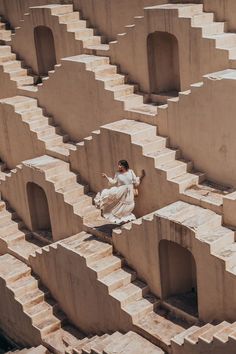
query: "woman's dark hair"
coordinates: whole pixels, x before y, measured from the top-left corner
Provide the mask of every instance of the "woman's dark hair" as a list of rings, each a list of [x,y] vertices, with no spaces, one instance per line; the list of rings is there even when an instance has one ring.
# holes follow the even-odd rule
[[[121,160],[117,163],[122,166],[127,170],[129,170],[129,165],[127,161],[125,160]]]

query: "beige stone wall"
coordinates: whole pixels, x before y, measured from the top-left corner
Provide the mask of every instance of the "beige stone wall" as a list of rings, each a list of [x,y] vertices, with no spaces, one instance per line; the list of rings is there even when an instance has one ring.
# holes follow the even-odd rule
[[[66,172],[69,169],[68,164],[46,156],[42,156],[42,157],[26,161],[15,170],[12,173],[10,177],[7,177],[6,181],[1,183],[0,188],[2,197],[7,200],[12,207],[30,230],[32,230],[32,221],[30,212],[29,201],[27,193],[27,186],[28,182],[34,183],[43,189],[46,195],[47,199],[50,217],[53,239],[55,241],[62,239],[82,230],[82,220],[79,216],[74,214],[73,207],[65,202],[61,190],[55,191],[54,183],[47,180],[47,171],[45,172],[44,168],[55,167],[55,173],[58,169],[58,173],[63,173],[63,168]]]
[[[120,303],[110,296],[106,285],[97,280],[97,273],[89,268],[86,263],[86,258],[81,256],[74,250],[64,242],[60,242],[50,248],[49,252],[42,252],[42,256],[38,253],[34,256],[30,257],[30,263],[35,273],[39,275],[44,285],[49,289],[51,294],[57,301],[62,309],[74,324],[87,333],[105,333],[118,330],[123,331],[131,330],[131,325],[129,316],[120,309]],[[69,238],[66,242],[70,242]]]
[[[100,33],[105,36],[108,41],[114,40],[117,38],[117,34],[120,33],[126,32],[125,26],[128,25],[133,24],[135,16],[143,15],[143,7],[167,3],[170,1],[166,0],[118,0],[120,1],[112,0],[102,0],[98,1],[94,0],[73,0],[74,5],[75,9],[81,10],[83,17],[89,20],[89,21],[93,27],[97,28]]]
[[[0,320],[0,327],[11,339],[24,346],[36,346],[41,344],[40,332],[33,327],[30,318],[24,313],[22,309],[22,305],[15,300],[14,294],[11,290],[7,288],[5,280],[6,279],[0,278],[0,309],[1,313]]]
[[[34,6],[39,6],[52,3],[59,3],[62,1],[58,0],[0,0],[0,12],[1,14],[4,18],[5,19],[10,22],[10,23],[13,28],[18,27],[22,25],[21,20],[23,19],[24,15],[24,14],[29,12],[29,7]]]
[[[62,66],[56,69],[56,72],[43,85],[39,90],[38,99],[41,106],[46,108],[47,112],[53,116],[56,123],[62,127],[65,132],[69,134],[72,140],[79,141],[89,135],[93,130],[98,129],[100,125],[120,119],[124,113],[122,102],[114,100],[113,92],[104,89],[104,83],[95,79],[95,74],[91,71],[87,71],[84,64],[80,62],[80,58],[75,57],[62,59]]]
[[[138,176],[143,168],[146,172],[146,176],[139,189],[139,195],[134,202],[136,203],[135,212],[137,216],[141,216],[152,211],[177,200],[179,196],[178,184],[174,185],[167,180],[165,173],[163,173],[154,166],[154,160],[144,156],[141,147],[131,143],[131,138],[129,134],[123,134],[115,130],[112,125],[101,128],[101,134],[94,133],[91,138],[85,139],[84,145],[78,145],[77,151],[71,153],[71,157],[70,161],[72,170],[78,171],[81,177],[90,187],[94,192],[98,192],[103,188],[107,187],[107,182],[102,177],[102,173],[105,172],[110,176],[114,176],[117,166],[118,161],[124,158],[128,160],[131,168],[135,171]],[[145,130],[142,136],[145,137]]]
[[[15,166],[21,162],[21,161],[45,154],[45,145],[37,139],[36,133],[30,131],[29,125],[25,122],[22,121],[22,117],[14,111],[14,107],[7,104],[0,100],[0,154],[1,158],[7,165],[9,169],[15,168]]]
[[[58,8],[52,9],[48,7],[37,8],[32,8],[28,14],[24,16],[24,22],[21,23],[21,27],[17,29],[15,35],[12,39],[12,45],[14,52],[18,54],[21,59],[36,73],[38,73],[38,68],[37,55],[35,45],[34,32],[34,28],[38,26],[46,26],[51,29],[54,39],[55,50],[56,60],[58,64],[62,58],[73,55],[82,53],[81,41],[75,40],[74,33],[67,31],[66,24],[60,24],[57,15],[56,17],[57,9]],[[55,16],[53,15],[55,12]]]
[[[125,35],[119,37],[117,43],[111,44],[110,54],[112,62],[120,65],[122,72],[129,74],[129,78],[140,85],[141,90],[145,92],[151,92],[150,78],[154,76],[154,70],[149,74],[149,59],[147,44],[148,35],[157,31],[164,32],[174,35],[178,42],[179,54],[180,92],[189,89],[190,84],[197,82],[202,81],[202,75],[229,67],[229,61],[227,52],[216,50],[214,42],[203,38],[202,33],[200,28],[192,28],[190,18],[178,18],[178,10],[146,9],[144,13],[144,18],[139,18],[135,19],[135,26],[131,27]],[[166,50],[163,55],[163,63],[165,59]]]
[[[208,178],[226,185],[236,185],[236,171],[235,160],[236,148],[234,132],[235,130],[235,100],[234,93],[236,86],[236,81],[234,78],[234,70],[221,74],[209,75],[209,78],[204,78],[204,85],[201,87],[192,87],[192,92],[187,95],[181,95],[179,100],[176,104],[175,100],[169,102],[167,123],[164,121],[164,129],[162,129],[162,123],[158,124],[160,134],[166,135],[170,137],[170,142],[172,146],[178,146],[183,152],[185,158],[194,161],[194,166],[199,170],[206,172]],[[166,132],[166,126],[168,126],[168,130]]]
[[[0,66],[0,98],[5,98],[15,96],[17,92],[17,86],[15,81],[11,80],[10,79],[9,74],[5,73],[3,69],[3,66]]]
[[[189,250],[193,254],[196,264],[199,318],[207,322],[217,319],[221,321],[224,320],[235,321],[236,317],[233,309],[236,308],[235,298],[236,286],[236,276],[231,272],[226,271],[225,262],[217,257],[213,256],[215,250],[206,242],[202,242],[200,234],[201,224],[199,220],[199,230],[195,225],[196,231],[192,230],[190,225],[187,227],[179,222],[175,222],[173,217],[164,216],[162,210],[159,210],[154,217],[150,215],[144,218],[141,225],[135,221],[130,231],[124,229],[122,233],[113,233],[113,240],[115,249],[123,255],[130,266],[137,271],[139,277],[147,282],[152,292],[157,296],[163,298],[164,294],[163,289],[164,285],[167,281],[167,277],[161,277],[161,266],[159,249],[161,240],[166,240],[174,242]],[[180,263],[175,267],[176,275],[180,269]],[[197,218],[198,207],[192,207],[197,209],[192,216]],[[185,214],[186,223],[188,223],[188,212],[186,209]],[[230,237],[233,243],[233,232]],[[184,281],[184,273],[180,280]],[[173,211],[176,208],[173,203]]]
[[[236,22],[235,18],[236,4],[234,0],[203,0],[204,6],[204,10],[208,12],[214,12],[216,21],[226,21],[227,23],[228,30],[232,32],[235,32],[236,28]]]

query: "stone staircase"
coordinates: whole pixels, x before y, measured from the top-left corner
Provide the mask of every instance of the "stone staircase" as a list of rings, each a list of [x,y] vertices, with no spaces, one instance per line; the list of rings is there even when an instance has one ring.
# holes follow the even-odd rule
[[[2,181],[0,187],[3,198],[8,199],[8,189],[13,187],[19,178],[21,178],[28,170],[35,169],[41,174],[44,174],[45,182],[50,185],[50,187],[57,197],[57,203],[62,203],[65,207],[67,211],[67,218],[70,217],[73,222],[73,226],[75,230],[80,231],[83,229],[92,230],[96,233],[99,232],[95,229],[106,224],[106,220],[101,217],[101,212],[93,204],[92,196],[89,195],[86,185],[78,183],[78,176],[74,173],[70,171],[70,165],[63,161],[46,155],[30,160],[24,161],[23,164],[19,165],[7,175],[5,181]]]
[[[85,232],[80,233],[58,242],[58,243],[44,247],[32,254],[30,258],[30,263],[35,272],[40,272],[39,270],[42,264],[47,264],[46,260],[49,260],[51,255],[56,252],[59,246],[72,251],[85,260],[88,271],[96,274],[97,281],[105,290],[106,296],[112,298],[119,305],[120,311],[126,314],[130,318],[131,324],[130,329],[140,334],[145,338],[169,353],[170,347],[170,341],[172,337],[181,332],[190,325],[183,320],[176,323],[170,319],[171,317],[170,313],[162,307],[160,302],[150,291],[147,285],[137,278],[137,273],[127,266],[123,258],[113,254],[112,246]]]
[[[1,201],[0,222],[0,253],[3,254],[8,253],[14,256],[18,259],[28,264],[28,259],[30,254],[38,249],[44,245],[34,238],[32,234],[26,227],[22,220],[20,220],[15,212],[3,201]]]
[[[111,335],[106,334],[100,337],[96,336],[91,338],[87,338],[78,346],[73,348],[72,351],[73,354],[110,354],[114,353],[125,354],[140,354],[144,353],[153,354],[165,354],[162,350],[146,340],[142,337],[135,333],[131,331],[123,335],[121,333],[117,332]],[[67,354],[71,352],[67,351]]]
[[[53,308],[56,304],[51,300],[52,304],[46,301],[49,295],[46,291],[40,290],[38,280],[31,275],[31,269],[21,261],[10,255],[7,254],[0,257],[0,276],[5,282],[7,291],[9,292],[9,296],[13,297],[15,302],[18,302],[21,306],[25,316],[29,318],[35,331],[41,339],[60,328],[62,321],[61,319],[53,314]]]
[[[39,340],[45,347],[41,346],[34,348],[14,351],[26,354],[38,354],[51,352],[56,353],[80,354],[89,353],[93,354],[110,353],[110,350],[119,350],[119,353],[141,354],[144,347],[148,349],[150,354],[160,354],[164,352],[135,333],[131,332],[124,335],[118,332],[111,335],[95,336],[85,337],[85,335],[67,322],[66,316],[60,310],[57,303],[51,297],[49,293],[31,273],[31,268],[11,255],[7,254],[0,257],[0,277],[5,283],[5,288],[8,293],[9,298],[15,303],[19,304],[22,312],[23,318],[22,326],[24,326],[26,321],[31,323],[33,331]]]
[[[65,333],[63,329],[61,329],[62,335],[59,331],[54,333],[45,340],[45,343],[47,343],[47,348],[53,353],[80,354],[108,354],[112,353],[127,354],[142,354],[144,349],[148,350],[148,354],[161,354],[164,352],[162,350],[143,338],[137,334],[131,331],[125,334],[121,334],[120,332],[115,332],[112,334],[106,334],[99,336],[97,335],[93,336],[85,337],[79,340],[74,338],[73,334],[68,337],[69,332]]]
[[[18,354],[49,354],[49,352],[44,346],[40,345],[41,346],[36,347],[21,349],[16,350],[7,352],[7,354],[13,353]]]
[[[196,354],[200,353],[219,354],[225,352],[228,354],[232,354],[235,352],[236,330],[236,323],[230,323],[225,321],[217,325],[207,324],[202,327],[195,326],[191,327],[187,330],[176,336],[171,340],[173,354],[187,354],[190,352]]]
[[[31,75],[31,70],[25,67],[24,63],[20,60],[17,59],[16,54],[12,52],[12,49],[10,45],[11,40],[11,36],[13,35],[12,31],[7,29],[5,23],[0,19],[0,65],[5,73],[8,75],[10,80],[14,81],[17,87],[21,87],[31,85],[33,85],[35,80],[34,75]],[[37,91],[37,87],[35,86],[34,90]]]
[[[91,147],[97,148],[97,141],[103,141],[109,135],[116,134],[120,134],[120,136],[127,145],[127,152],[131,144],[132,155],[132,159],[136,160],[136,155],[139,156],[140,165],[143,169],[147,165],[147,173],[150,175],[152,168],[157,174],[157,178],[161,173],[177,192],[180,199],[215,211],[222,215],[223,196],[232,192],[232,188],[225,187],[209,182],[203,173],[195,171],[192,162],[183,159],[179,150],[168,147],[168,138],[157,135],[156,131],[156,127],[149,124],[125,119],[102,126],[99,131],[95,131],[90,139],[86,139],[77,145],[78,151],[75,152],[75,156],[82,156],[79,154],[85,154],[85,151],[95,152]],[[126,138],[127,142],[125,142],[124,137]],[[141,155],[143,160],[140,160]]]
[[[6,30],[6,24],[1,16],[0,17],[0,44],[1,42],[10,41],[11,39],[11,30],[10,32],[7,28]]]
[[[227,23],[223,22],[216,22],[214,19],[214,13],[204,12],[202,4],[176,3],[174,4],[166,4],[148,7],[144,9],[144,16],[136,16],[132,25],[125,26],[125,32],[117,35],[117,40],[110,42],[108,51],[96,51],[92,54],[103,55],[108,55],[112,63],[119,63],[120,70],[129,74],[130,79],[140,85],[140,78],[137,72],[139,67],[141,71],[148,69],[141,64],[139,65],[138,61],[127,61],[123,53],[127,50],[128,56],[131,52],[134,40],[140,37],[140,33],[147,30],[145,27],[146,20],[145,15],[148,18],[152,11],[162,14],[163,22],[160,27],[159,31],[168,31],[168,21],[163,19],[170,17],[175,21],[179,21],[181,26],[192,33],[192,37],[200,38],[200,43],[202,48],[208,48],[211,52],[210,56],[215,60],[208,60],[209,64],[200,71],[200,76],[188,84],[201,81],[202,75],[228,68],[235,68],[236,62],[236,33],[227,32]],[[141,60],[145,60],[142,56]]]
[[[57,17],[60,24],[65,27],[66,31],[73,35],[75,40],[81,43],[83,49],[88,49],[92,50],[96,49],[107,50],[110,46],[106,44],[103,44],[104,38],[98,34],[96,29],[89,27],[89,24],[87,20],[82,19],[81,13],[78,11],[73,11],[73,5],[52,5],[52,12],[51,10],[52,15]],[[50,8],[50,5],[46,6]]]
[[[103,81],[104,89],[110,91],[113,96],[115,100],[122,102],[125,111],[132,112],[149,115],[155,118],[158,109],[155,105],[144,102],[144,95],[135,93],[137,90],[137,85],[127,84],[125,75],[118,73],[118,66],[110,64],[110,59],[107,57],[93,55],[81,54],[76,57],[76,61],[82,63],[87,71],[93,72],[95,80]]]
[[[190,243],[192,255],[196,255],[196,247],[198,254],[204,255],[202,260],[195,260],[200,268],[199,263],[204,262],[208,265],[208,269],[201,274],[201,279],[198,277],[198,282],[207,286],[207,282],[209,277],[217,279],[216,283],[211,282],[211,290],[221,287],[221,294],[217,294],[214,300],[216,304],[221,304],[223,307],[222,311],[217,314],[210,308],[211,298],[208,305],[210,314],[209,317],[218,320],[225,318],[232,321],[234,319],[232,307],[232,302],[227,302],[226,297],[231,295],[228,291],[229,287],[233,290],[236,286],[236,247],[234,231],[226,227],[222,226],[222,217],[214,212],[209,210],[180,201],[179,201],[128,224],[122,226],[122,228],[113,230],[113,243],[116,250],[126,258],[127,262],[132,263],[135,269],[143,274],[144,280],[149,277],[148,273],[142,270],[146,267],[141,268],[136,261],[134,255],[137,250],[135,246],[129,254],[127,251],[135,243],[142,247],[141,235],[145,235],[145,241],[148,245],[151,239],[157,232],[156,227],[162,225],[165,235],[161,238],[178,243],[183,242],[182,239],[175,241],[170,237],[185,237],[184,245],[190,249]],[[191,233],[191,236],[179,236],[177,231],[174,232],[175,225],[177,230],[180,225]],[[217,275],[220,271],[222,275],[221,280]],[[226,303],[222,304],[222,296]],[[205,298],[204,305],[208,301]],[[170,231],[170,230],[173,230],[173,236]]]
[[[30,322],[32,327],[31,331],[33,332],[39,343],[40,342],[50,349],[52,349],[47,341],[55,335],[60,344],[64,343],[61,347],[65,353],[66,346],[64,340],[64,338],[73,339],[73,344],[77,343],[86,336],[67,323],[67,320],[63,312],[61,312],[57,304],[51,297],[47,289],[42,286],[37,278],[31,274],[31,268],[19,260],[8,254],[6,254],[0,257],[0,277],[5,283],[6,290],[9,294],[9,298],[12,299],[12,306],[15,302],[20,306],[22,313],[19,315],[23,315],[24,321],[23,326]],[[54,354],[59,352],[53,350]],[[34,351],[35,354],[39,351]]]
[[[43,109],[39,107],[36,99],[23,96],[16,96],[11,98],[1,99],[0,104],[6,105],[11,107],[14,111],[20,118],[25,127],[29,128],[29,132],[32,136],[32,139],[36,139],[35,141],[39,143],[43,144],[43,148],[44,152],[51,156],[58,158],[65,161],[69,161],[69,156],[71,151],[76,149],[75,145],[70,142],[68,135],[64,134],[59,127],[54,124],[53,118],[45,115]]]

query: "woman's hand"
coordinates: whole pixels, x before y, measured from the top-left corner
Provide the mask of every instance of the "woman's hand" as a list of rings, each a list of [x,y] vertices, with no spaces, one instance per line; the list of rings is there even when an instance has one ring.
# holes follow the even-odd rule
[[[107,178],[108,179],[107,175],[104,173],[102,173],[102,177],[105,178]]]
[[[144,168],[141,172],[140,181],[142,181],[142,180],[146,175]]]

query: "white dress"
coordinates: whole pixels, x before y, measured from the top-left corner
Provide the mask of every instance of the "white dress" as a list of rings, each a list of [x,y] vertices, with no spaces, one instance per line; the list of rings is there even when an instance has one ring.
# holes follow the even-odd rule
[[[113,187],[109,189],[105,189],[97,194],[94,200],[97,207],[103,211],[103,217],[110,221],[110,222],[119,224],[124,222],[128,222],[136,219],[135,215],[132,212],[135,206],[134,199],[134,186],[137,187],[140,182],[140,178],[136,176],[133,170],[129,169],[129,170],[123,173],[117,172],[114,178],[108,178],[109,184],[113,186]]]

